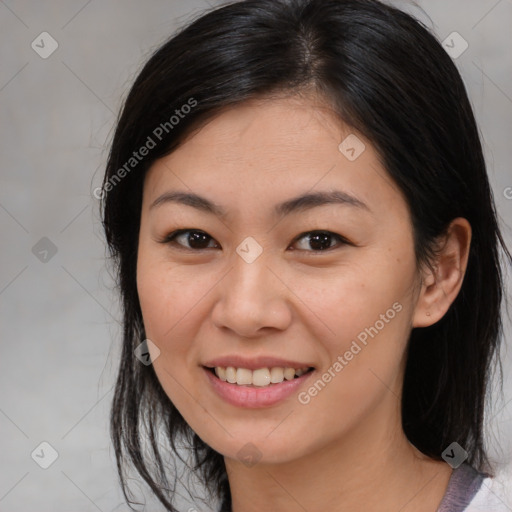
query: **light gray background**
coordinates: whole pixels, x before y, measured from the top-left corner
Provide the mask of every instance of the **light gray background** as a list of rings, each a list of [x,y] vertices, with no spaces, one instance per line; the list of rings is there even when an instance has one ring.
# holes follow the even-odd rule
[[[1,351],[0,368],[0,511],[126,511],[117,482],[107,425],[120,341],[119,312],[110,277],[106,271],[97,202],[90,193],[100,183],[115,118],[128,87],[147,56],[177,28],[209,5],[201,0],[100,1],[75,0],[47,2],[0,0],[0,229],[1,237],[0,300]],[[456,61],[468,89],[483,136],[490,179],[507,241],[511,248],[512,203],[511,138],[512,129],[511,0],[433,0],[419,2],[425,14],[403,2],[395,3],[426,21],[442,40],[456,30],[470,45]],[[503,352],[505,395],[494,394],[488,419],[489,450],[499,470],[512,458],[512,393],[510,320],[505,318],[507,348]],[[39,468],[30,455],[45,440],[56,449],[60,457],[46,470]],[[44,60],[30,46],[43,30],[50,33],[60,46],[51,56]],[[43,237],[50,239],[58,251],[45,263],[31,249]]]

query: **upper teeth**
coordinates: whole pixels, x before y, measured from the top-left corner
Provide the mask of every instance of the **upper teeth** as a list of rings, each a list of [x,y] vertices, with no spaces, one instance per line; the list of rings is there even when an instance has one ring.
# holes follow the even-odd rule
[[[249,369],[244,368],[226,367],[215,367],[215,374],[222,380],[231,383],[241,385],[267,386],[271,384],[280,383],[284,380],[290,380],[294,379],[295,375],[300,376],[307,372],[310,367],[298,368],[300,369],[278,367],[268,368],[261,368],[253,371]]]

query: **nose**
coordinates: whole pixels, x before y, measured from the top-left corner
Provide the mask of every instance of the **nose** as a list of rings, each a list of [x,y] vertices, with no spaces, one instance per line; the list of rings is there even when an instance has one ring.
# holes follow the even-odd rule
[[[258,337],[270,330],[285,330],[289,325],[292,318],[290,296],[290,292],[276,268],[272,268],[267,259],[261,256],[251,263],[246,262],[235,253],[233,264],[225,277],[221,281],[217,289],[218,296],[212,312],[212,319],[215,326],[221,329],[228,329],[242,337]]]

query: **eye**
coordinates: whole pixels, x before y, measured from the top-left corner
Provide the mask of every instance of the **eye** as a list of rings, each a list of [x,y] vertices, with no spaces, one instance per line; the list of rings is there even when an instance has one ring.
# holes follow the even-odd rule
[[[345,245],[345,244],[349,245],[350,243],[340,235],[327,231],[313,231],[309,232],[303,233],[296,238],[295,241],[305,240],[305,242],[300,250],[305,250],[308,252],[320,252],[329,250],[334,246],[331,243],[333,239],[337,240],[340,244]],[[310,251],[304,247],[310,246],[315,250]]]
[[[182,229],[173,232],[165,237],[161,242],[181,246],[185,249],[194,250],[207,249],[208,241],[214,239],[204,232],[199,230],[189,229]],[[181,242],[187,242],[189,246],[184,246]]]
[[[208,246],[214,239],[204,232],[200,230],[190,229],[182,229],[172,232],[159,242],[166,244],[177,245],[186,250],[201,250],[211,248],[220,248],[216,243],[212,246]],[[305,240],[299,249],[308,252],[320,252],[330,250],[333,246],[332,241],[337,240],[340,245],[351,245],[348,241],[340,235],[327,231],[322,231],[318,230],[303,233],[293,241],[296,243]],[[305,248],[308,246],[314,249],[312,251]]]

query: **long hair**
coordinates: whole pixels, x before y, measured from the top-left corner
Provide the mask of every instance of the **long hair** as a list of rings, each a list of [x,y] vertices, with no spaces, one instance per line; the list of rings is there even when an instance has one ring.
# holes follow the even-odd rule
[[[136,284],[137,250],[144,176],[154,161],[172,152],[186,135],[222,110],[250,99],[315,92],[346,123],[370,140],[387,172],[401,190],[410,209],[417,265],[431,265],[437,241],[455,217],[465,217],[472,226],[472,240],[466,274],[459,294],[443,318],[430,327],[413,328],[408,342],[402,401],[403,430],[410,442],[425,454],[439,461],[444,449],[455,440],[468,452],[468,464],[492,474],[483,439],[483,418],[493,360],[498,355],[503,329],[500,313],[504,285],[499,249],[512,261],[499,229],[478,130],[464,84],[454,63],[428,28],[408,14],[375,0],[248,0],[228,3],[204,13],[174,35],[151,56],[138,75],[124,103],[113,138],[102,188],[102,220],[123,306],[123,345],[111,415],[111,432],[121,484],[127,500],[125,466],[130,463],[169,511],[174,511],[173,498],[158,441],[159,433],[164,435],[177,455],[176,441],[185,439],[193,455],[193,468],[212,495],[222,500],[224,510],[230,510],[230,494],[223,457],[196,436],[162,389],[152,366],[143,365],[134,355],[135,348],[146,338]],[[152,147],[143,158],[133,153],[143,146]]]

